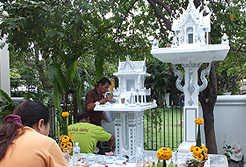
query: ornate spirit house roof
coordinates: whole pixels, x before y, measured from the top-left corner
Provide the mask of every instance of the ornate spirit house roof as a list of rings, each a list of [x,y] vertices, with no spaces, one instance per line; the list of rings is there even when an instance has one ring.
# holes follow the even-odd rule
[[[178,19],[173,18],[172,30],[174,33],[174,38],[172,44],[170,48],[159,48],[157,41],[154,41],[153,44],[151,54],[163,62],[171,63],[175,64],[179,64],[191,62],[200,63],[198,62],[208,63],[212,61],[216,61],[223,60],[227,54],[229,50],[228,40],[226,35],[223,36],[221,44],[213,45],[209,44],[208,39],[208,34],[211,30],[210,25],[210,21],[211,11],[206,7],[200,11],[201,5],[197,9],[192,1],[194,0],[189,0],[189,4],[186,10],[182,8],[183,12]],[[209,13],[204,17],[204,12]]]
[[[126,62],[120,62],[120,59],[119,62],[118,72],[113,74],[116,76],[122,75],[126,74],[129,75],[129,73],[134,74],[140,74],[148,76],[150,76],[150,74],[146,73],[146,65],[145,60],[143,61],[131,61],[129,57],[128,55],[126,58]]]

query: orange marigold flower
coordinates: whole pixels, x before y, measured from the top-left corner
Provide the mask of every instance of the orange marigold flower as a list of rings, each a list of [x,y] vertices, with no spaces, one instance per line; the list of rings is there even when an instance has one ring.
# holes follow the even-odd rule
[[[192,145],[190,148],[190,151],[194,151],[193,150],[195,146],[196,145]]]
[[[157,158],[160,160],[169,160],[172,156],[172,152],[170,148],[163,147],[161,148],[157,151]]]
[[[202,144],[202,148],[205,153],[209,152],[208,151],[208,149],[203,145]]]
[[[195,121],[196,124],[203,124],[204,120],[201,118],[196,118]]]
[[[62,137],[62,142],[68,142],[69,141],[69,137],[66,135],[64,135],[63,139]]]
[[[196,157],[197,160],[203,160],[204,158],[203,154],[198,154]]]
[[[198,155],[202,153],[202,149],[201,148],[196,146],[193,150],[193,153],[197,155]]]
[[[72,143],[70,142],[67,143],[67,148],[71,148],[72,147]]]
[[[68,117],[69,116],[69,112],[65,111],[63,112],[62,113],[62,117]]]
[[[61,142],[59,146],[62,148],[65,148],[66,146],[66,142]]]
[[[208,156],[205,152],[204,154],[204,158],[205,156],[204,160],[208,160]]]
[[[59,140],[63,138],[64,135],[61,135],[59,138]]]
[[[68,137],[73,140],[75,138],[70,134],[68,134]]]

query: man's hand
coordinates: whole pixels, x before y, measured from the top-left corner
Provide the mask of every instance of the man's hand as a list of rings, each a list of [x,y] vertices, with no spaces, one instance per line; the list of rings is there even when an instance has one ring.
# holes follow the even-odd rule
[[[111,151],[115,151],[115,144],[114,143],[108,146],[108,147]]]
[[[110,101],[114,98],[110,95],[106,96],[105,100],[106,98],[106,102],[109,101]]]
[[[115,136],[114,138],[113,134],[109,140],[108,144],[108,148],[113,151],[115,150]]]

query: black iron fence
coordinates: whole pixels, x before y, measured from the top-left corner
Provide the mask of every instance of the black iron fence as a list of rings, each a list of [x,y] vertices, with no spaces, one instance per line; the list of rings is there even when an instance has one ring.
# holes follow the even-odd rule
[[[183,140],[183,110],[181,107],[177,106],[169,106],[171,107],[157,108],[149,110],[146,110],[144,114],[144,144],[145,150],[156,150],[163,146],[168,147],[175,151]],[[56,110],[54,106],[48,106],[48,110],[49,109],[51,113],[50,130],[50,137],[55,138],[53,139],[58,140],[61,133],[59,122],[57,119],[57,115]],[[68,120],[68,124],[69,124],[73,121],[69,121],[74,119],[73,117],[74,113],[70,113]]]
[[[180,107],[175,106],[171,106],[170,108],[165,107],[160,109],[161,108],[150,109],[152,110],[146,110],[144,116],[144,144],[145,150],[156,150],[163,146],[168,147],[175,151],[183,140],[183,109]]]

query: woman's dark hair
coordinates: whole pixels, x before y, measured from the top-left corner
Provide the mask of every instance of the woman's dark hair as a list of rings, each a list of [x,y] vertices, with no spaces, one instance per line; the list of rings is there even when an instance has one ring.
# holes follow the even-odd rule
[[[41,119],[45,120],[44,121],[45,126],[49,123],[50,117],[48,109],[41,103],[36,101],[27,100],[19,104],[15,109],[13,113],[20,116],[23,125],[20,125],[13,122],[8,123],[3,125],[1,129],[0,130],[0,161],[1,161],[3,157],[4,157],[8,147],[11,145],[13,140],[19,137],[23,134],[24,134],[24,126],[28,126],[31,127]],[[17,129],[21,129],[23,131],[17,131]]]

